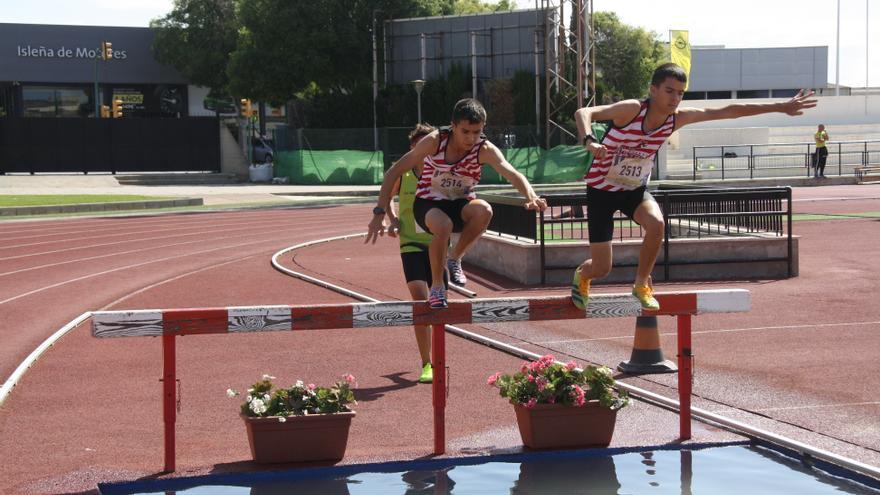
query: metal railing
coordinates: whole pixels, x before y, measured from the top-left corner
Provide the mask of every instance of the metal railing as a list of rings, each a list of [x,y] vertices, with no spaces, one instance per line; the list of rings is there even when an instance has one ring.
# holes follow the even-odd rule
[[[771,143],[765,144],[694,146],[692,176],[696,182],[697,178],[708,179],[786,177],[802,175],[809,177],[813,175],[812,165],[816,148],[814,143]],[[833,174],[835,169],[838,176],[854,174],[857,167],[863,167],[873,163],[880,164],[880,140],[831,142],[827,144],[828,154],[826,162],[826,173]]]
[[[665,219],[663,253],[656,265],[663,268],[664,280],[670,280],[670,266],[713,263],[751,263],[755,260],[734,260],[692,261],[671,259],[669,249],[670,239],[689,238],[758,236],[787,237],[786,256],[762,258],[761,262],[774,261],[786,261],[789,278],[793,272],[793,255],[791,187],[760,187],[762,188],[690,189],[655,190],[651,192],[658,203]],[[546,283],[546,271],[558,269],[573,269],[574,267],[548,267],[546,263],[546,246],[548,242],[560,242],[588,239],[588,215],[585,192],[556,194],[543,194],[549,209],[540,213],[522,208],[523,200],[515,196],[483,194],[481,198],[489,202],[495,212],[487,230],[501,235],[508,235],[540,244],[541,283]],[[635,223],[619,213],[614,218],[617,241],[640,239],[643,230]]]

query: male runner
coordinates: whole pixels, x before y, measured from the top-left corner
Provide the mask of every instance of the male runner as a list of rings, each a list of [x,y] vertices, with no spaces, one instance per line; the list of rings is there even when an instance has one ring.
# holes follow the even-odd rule
[[[525,208],[543,211],[547,203],[537,196],[526,178],[507,161],[499,149],[485,138],[483,131],[486,121],[486,113],[481,103],[474,99],[462,99],[455,105],[450,126],[433,132],[420,141],[386,172],[372,219],[369,223],[367,241],[384,233],[384,219],[389,207],[393,185],[404,172],[416,168],[419,179],[414,206],[414,214],[417,225],[433,235],[429,250],[432,282],[428,302],[432,309],[447,308],[447,298],[442,276],[445,267],[449,265],[452,282],[461,285],[465,282],[460,275],[460,261],[468,249],[486,229],[493,214],[489,203],[476,198],[475,187],[480,180],[482,164],[487,164],[508,180],[526,199]],[[446,263],[448,243],[452,232],[460,232],[460,237]]]
[[[431,269],[428,251],[433,236],[429,233],[417,231],[413,211],[417,180],[412,170],[407,170],[395,184],[392,193],[399,195],[398,211],[394,214],[394,207],[389,207],[388,216],[392,219],[387,231],[390,237],[399,236],[401,258],[408,289],[413,300],[427,300],[431,283]],[[423,383],[432,383],[433,373],[430,357],[431,347],[431,325],[415,325],[414,330],[422,364],[421,372],[418,382]],[[419,123],[409,135],[410,149],[414,148],[416,144],[425,136],[436,130],[433,126]]]
[[[645,309],[658,310],[660,305],[654,297],[650,275],[663,241],[664,221],[660,207],[646,189],[652,169],[655,154],[673,132],[686,125],[704,121],[736,118],[774,112],[779,112],[794,116],[802,114],[804,109],[815,107],[818,102],[802,91],[787,102],[771,103],[730,104],[719,108],[679,108],[688,76],[678,64],[666,63],[657,68],[652,77],[648,98],[642,101],[626,100],[608,105],[581,108],[575,112],[575,120],[582,143],[596,157],[586,176],[590,257],[576,269],[572,283],[572,302],[580,309],[587,308],[590,280],[607,276],[612,266],[613,215],[618,209],[643,228],[644,238],[632,293]],[[590,133],[593,120],[608,121],[610,126],[606,134],[599,140]]]

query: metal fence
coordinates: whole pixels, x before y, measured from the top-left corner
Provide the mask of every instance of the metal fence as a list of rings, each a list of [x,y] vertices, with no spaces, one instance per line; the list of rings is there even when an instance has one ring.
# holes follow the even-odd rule
[[[801,175],[809,177],[813,175],[812,165],[816,148],[814,143],[773,143],[761,144],[693,146],[693,181],[698,178],[709,179],[788,177]],[[872,164],[880,164],[880,140],[832,142],[827,144],[828,153],[825,174],[848,175],[854,174],[854,169]]]
[[[690,189],[653,190],[652,194],[659,204],[666,222],[662,254],[656,265],[663,268],[664,280],[670,280],[670,266],[693,264],[689,261],[671,259],[669,251],[670,239],[743,236],[787,236],[787,255],[782,258],[766,258],[761,261],[786,261],[789,277],[793,272],[793,255],[791,187],[763,187],[762,188]],[[585,192],[567,192],[559,194],[541,194],[548,202],[548,209],[541,213],[524,209],[522,197],[481,194],[481,198],[489,202],[495,212],[488,230],[499,235],[507,235],[539,243],[542,272],[541,281],[545,283],[547,270],[572,269],[576,267],[553,267],[546,264],[546,243],[588,239],[588,215]],[[616,238],[619,241],[642,238],[642,231],[638,224],[619,214],[614,218]],[[712,263],[754,262],[751,260],[719,260]]]

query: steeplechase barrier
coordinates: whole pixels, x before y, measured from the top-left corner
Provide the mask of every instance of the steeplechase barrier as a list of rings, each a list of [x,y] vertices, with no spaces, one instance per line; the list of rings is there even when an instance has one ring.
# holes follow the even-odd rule
[[[692,316],[711,313],[748,312],[751,305],[749,290],[730,289],[655,294],[662,309],[658,311],[643,310],[633,295],[591,295],[587,311],[577,309],[567,296],[451,300],[447,309],[430,309],[425,301],[404,301],[303,306],[287,305],[214,308],[171,309],[92,312],[92,336],[98,338],[151,336],[163,338],[163,404],[165,472],[175,471],[176,375],[176,337],[188,335],[357,328],[426,325],[432,325],[432,366],[436,371],[432,387],[432,401],[434,412],[434,454],[445,454],[446,359],[445,354],[445,325],[555,320],[663,315],[677,316],[678,376],[680,411],[680,438],[684,440],[691,438],[690,398],[692,389],[693,357],[691,344]]]

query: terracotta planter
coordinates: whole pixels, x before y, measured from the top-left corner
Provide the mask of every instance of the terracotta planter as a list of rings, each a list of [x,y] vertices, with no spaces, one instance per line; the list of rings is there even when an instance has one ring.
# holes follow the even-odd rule
[[[513,403],[523,444],[532,449],[587,447],[606,447],[610,444],[614,429],[617,411],[602,407],[595,399],[582,407],[567,406],[558,404],[538,404],[530,409],[518,404]]]
[[[251,453],[254,461],[258,463],[283,463],[330,460],[339,460],[343,458],[346,448],[351,421],[356,412],[346,412],[333,414],[321,414],[288,417],[285,422],[278,421],[278,417],[242,417],[246,425]]]

